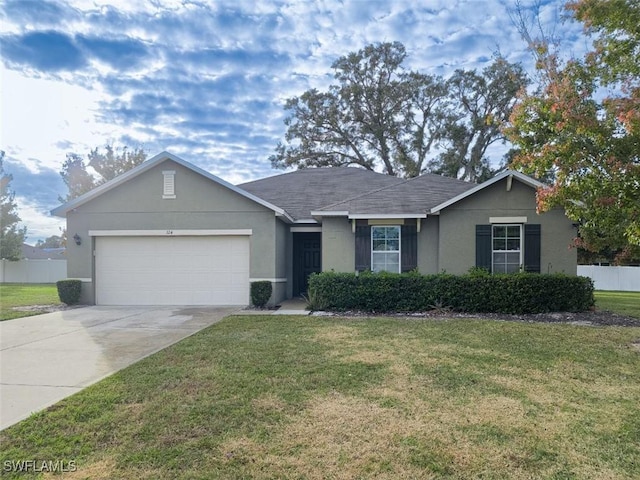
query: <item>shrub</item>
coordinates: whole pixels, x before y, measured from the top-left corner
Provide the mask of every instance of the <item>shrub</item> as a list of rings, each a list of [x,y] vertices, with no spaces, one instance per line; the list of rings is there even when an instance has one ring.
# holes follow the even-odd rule
[[[325,272],[309,277],[309,295],[314,297],[316,306],[340,311],[359,310],[370,312],[413,312],[444,308],[473,313],[499,313],[518,314],[589,310],[594,304],[592,279],[561,274],[546,275],[527,273],[491,275],[478,271],[473,271],[466,275],[454,275],[443,273],[435,275],[421,275],[415,272],[400,274],[366,272],[359,275],[343,273]]]
[[[263,308],[269,300],[272,294],[272,285],[270,281],[257,281],[251,283],[251,287],[250,291],[251,301],[253,305],[259,308]]]
[[[468,275],[474,277],[482,276],[486,276],[490,275],[490,274],[489,270],[485,267],[473,266],[468,271]]]
[[[73,279],[64,279],[56,282],[58,294],[60,301],[68,305],[73,305],[78,303],[80,299],[81,291],[81,280]]]
[[[319,294],[317,290],[308,290],[306,295],[301,295],[306,300],[307,304],[307,308],[311,310],[318,311],[324,310],[328,307],[327,299],[323,297]],[[317,275],[315,272],[310,275]]]

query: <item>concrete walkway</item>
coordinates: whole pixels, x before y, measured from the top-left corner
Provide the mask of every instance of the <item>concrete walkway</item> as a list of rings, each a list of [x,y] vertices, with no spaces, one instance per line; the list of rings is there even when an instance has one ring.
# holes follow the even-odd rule
[[[109,375],[197,332],[236,311],[237,307],[220,308],[202,307],[86,307],[0,322],[0,430],[5,428],[77,392]]]
[[[309,315],[311,312],[305,308],[307,308],[307,302],[302,299],[295,298],[293,299],[286,300],[282,302],[279,309],[274,311],[272,315]]]
[[[232,314],[234,315],[302,315],[307,316],[311,314],[311,311],[307,310],[307,302],[300,298],[296,298],[292,299],[289,299],[282,302],[277,310],[261,309],[257,309],[247,308],[238,310]]]

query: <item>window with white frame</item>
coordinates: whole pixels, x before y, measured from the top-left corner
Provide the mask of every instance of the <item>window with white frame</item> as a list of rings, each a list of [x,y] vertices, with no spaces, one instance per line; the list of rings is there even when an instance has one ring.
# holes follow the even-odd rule
[[[492,225],[492,271],[495,273],[514,273],[519,272],[523,263],[522,258],[522,225]]]
[[[371,226],[371,239],[372,243],[371,250],[371,270],[374,272],[388,271],[394,273],[400,273],[400,226]]]

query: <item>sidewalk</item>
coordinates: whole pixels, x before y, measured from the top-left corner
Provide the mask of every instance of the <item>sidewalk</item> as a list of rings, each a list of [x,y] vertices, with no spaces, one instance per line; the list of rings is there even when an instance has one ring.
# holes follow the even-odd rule
[[[306,301],[300,298],[295,298],[293,299],[289,299],[282,302],[277,310],[245,309],[236,311],[231,315],[302,315],[307,316],[311,314],[312,311],[306,310],[307,305]]]
[[[274,315],[310,315],[311,311],[306,309],[308,303],[304,300],[299,298],[293,298],[285,301],[281,303],[280,308],[272,313]]]

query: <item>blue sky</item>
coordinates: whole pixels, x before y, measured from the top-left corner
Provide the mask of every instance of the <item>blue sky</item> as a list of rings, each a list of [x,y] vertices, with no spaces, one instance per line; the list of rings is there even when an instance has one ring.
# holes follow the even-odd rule
[[[511,62],[521,62],[532,73],[531,58],[510,18],[516,0],[325,0],[321,1],[199,0],[4,0],[0,12],[0,43],[2,62],[0,69],[0,148],[6,152],[5,170],[12,174],[20,215],[28,230],[29,244],[57,233],[65,221],[48,215],[66,191],[58,173],[67,153],[85,154],[106,142],[144,148],[151,157],[165,149],[234,184],[281,172],[272,170],[268,158],[285,131],[283,103],[311,88],[325,89],[333,80],[330,66],[337,58],[374,42],[401,41],[408,51],[405,67],[426,73],[447,76],[456,69],[483,69],[497,50]],[[562,38],[566,53],[581,55],[589,46],[578,25],[562,21],[564,0],[520,0],[527,12],[539,3],[542,26]]]

